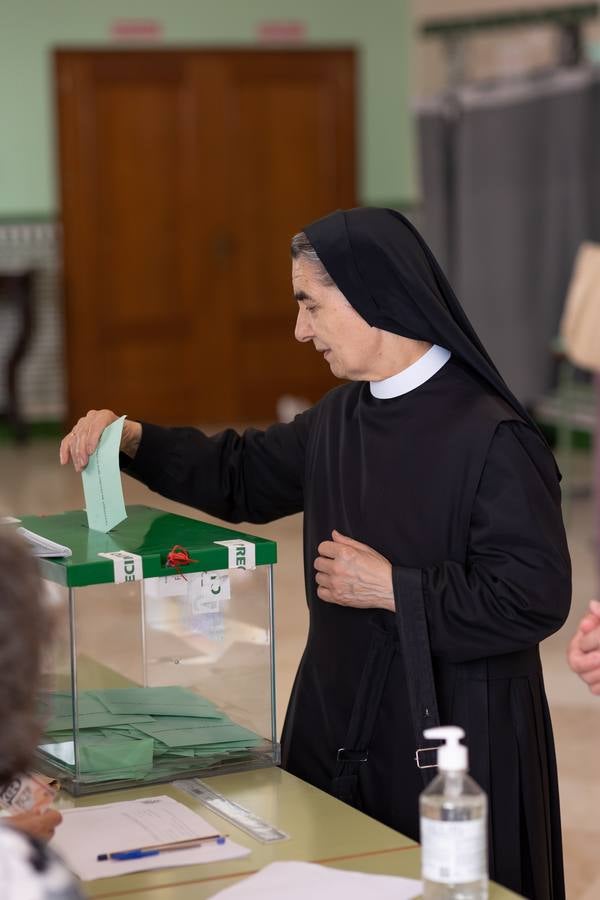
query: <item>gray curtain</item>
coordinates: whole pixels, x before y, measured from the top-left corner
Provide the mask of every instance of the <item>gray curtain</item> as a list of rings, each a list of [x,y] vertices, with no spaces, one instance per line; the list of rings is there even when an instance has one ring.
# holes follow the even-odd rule
[[[550,384],[553,365],[550,344],[556,332],[577,247],[582,240],[600,238],[600,75],[588,68],[564,70],[516,84],[463,88],[418,111],[422,187],[424,202],[422,228],[434,251],[439,254],[465,310],[511,389],[525,404],[532,404]]]

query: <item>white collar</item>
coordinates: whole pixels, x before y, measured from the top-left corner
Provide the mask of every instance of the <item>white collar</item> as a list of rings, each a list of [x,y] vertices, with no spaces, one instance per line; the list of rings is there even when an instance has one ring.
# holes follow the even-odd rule
[[[390,399],[412,391],[427,381],[443,367],[451,356],[451,352],[435,344],[422,357],[402,371],[380,381],[370,382],[370,389],[373,396],[380,399]]]

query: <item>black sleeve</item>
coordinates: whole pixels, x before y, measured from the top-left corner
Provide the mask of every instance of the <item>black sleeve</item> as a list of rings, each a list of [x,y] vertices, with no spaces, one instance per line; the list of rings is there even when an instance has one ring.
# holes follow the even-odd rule
[[[303,510],[305,451],[311,416],[309,409],[289,424],[275,424],[264,431],[249,429],[239,434],[231,428],[210,437],[196,428],[166,428],[142,422],[142,439],[135,458],[131,459],[121,454],[121,466],[125,472],[167,498],[178,501],[230,522],[264,523]]]
[[[560,507],[560,492],[553,458],[530,427],[517,422],[507,422],[499,425],[490,447],[472,510],[467,562],[445,561],[424,569],[393,568],[393,576],[397,615],[425,616],[432,655],[455,663],[514,651],[534,646],[559,628],[568,616],[571,594],[571,567]]]

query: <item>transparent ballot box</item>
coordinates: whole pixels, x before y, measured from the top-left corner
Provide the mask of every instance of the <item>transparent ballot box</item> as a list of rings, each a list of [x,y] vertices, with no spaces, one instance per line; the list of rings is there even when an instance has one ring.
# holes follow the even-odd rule
[[[276,561],[276,543],[197,520],[140,506],[128,507],[128,518],[108,534],[89,530],[82,510],[49,517],[22,517],[24,527],[73,550],[70,557],[40,560],[55,623],[44,667],[43,690],[39,701],[45,730],[38,748],[37,768],[57,778],[75,795],[118,787],[274,765],[279,762],[275,718],[273,622],[273,565]],[[173,568],[166,563],[183,547],[193,562]]]

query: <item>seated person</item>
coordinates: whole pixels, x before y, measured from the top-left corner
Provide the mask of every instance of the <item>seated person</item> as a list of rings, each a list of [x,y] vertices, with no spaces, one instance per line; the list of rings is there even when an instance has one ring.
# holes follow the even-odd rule
[[[42,600],[41,582],[34,562],[26,546],[6,526],[0,532],[0,783],[5,784],[29,769],[42,726],[37,716],[36,702],[43,646],[48,632],[49,619]],[[46,845],[62,818],[59,812],[51,809],[44,812],[33,811],[0,818],[0,897],[4,900],[80,900],[81,895],[74,878],[61,861]]]

